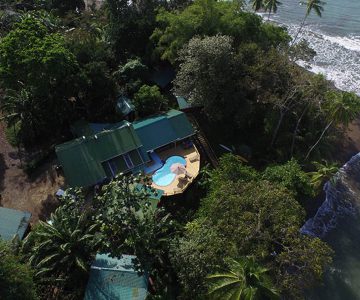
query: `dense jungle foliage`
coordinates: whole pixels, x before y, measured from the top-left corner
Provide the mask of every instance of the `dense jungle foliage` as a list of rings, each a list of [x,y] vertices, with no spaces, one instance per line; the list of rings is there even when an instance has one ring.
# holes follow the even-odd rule
[[[101,188],[91,201],[87,201],[84,190],[68,190],[50,219],[51,223],[39,221],[21,245],[0,243],[0,292],[4,299],[51,299],[83,299],[91,263],[97,253],[109,253],[115,258],[124,253],[137,255],[138,272],[148,271],[152,279],[149,299],[226,299],[239,294],[238,299],[302,299],[306,290],[321,282],[322,275],[331,262],[332,249],[320,239],[299,234],[311,202],[319,194],[321,184],[334,174],[334,145],[340,142],[345,128],[360,113],[360,100],[354,93],[338,91],[321,75],[314,75],[296,64],[297,59],[310,60],[317,54],[305,42],[290,37],[285,28],[264,20],[252,11],[259,10],[275,13],[280,2],[255,0],[248,4],[242,1],[188,0],[107,0],[99,9],[80,0],[5,0],[0,5],[0,101],[1,115],[13,144],[30,152],[38,148],[50,150],[52,145],[71,138],[70,125],[79,118],[94,122],[114,122],[123,119],[115,110],[117,98],[123,95],[133,100],[139,118],[177,107],[175,96],[183,96],[199,110],[195,117],[215,149],[220,144],[231,146],[233,154],[222,155],[218,169],[204,167],[199,181],[184,197],[186,201],[163,205],[155,210],[152,206],[149,194],[132,189],[141,178],[120,176]],[[308,0],[301,30],[308,15],[313,12],[321,16],[323,1]],[[165,68],[175,75],[170,84],[160,84],[155,76]],[[10,275],[10,269],[16,269],[22,272]]]

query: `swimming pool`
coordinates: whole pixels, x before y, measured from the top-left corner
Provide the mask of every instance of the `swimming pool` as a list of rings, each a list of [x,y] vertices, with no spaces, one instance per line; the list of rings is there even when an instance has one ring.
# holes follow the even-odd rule
[[[171,172],[170,168],[172,164],[177,163],[179,163],[185,166],[186,165],[186,161],[183,157],[179,156],[170,156],[166,161],[164,165],[153,174],[152,179],[155,184],[159,186],[166,186],[172,183],[176,176],[175,174]]]

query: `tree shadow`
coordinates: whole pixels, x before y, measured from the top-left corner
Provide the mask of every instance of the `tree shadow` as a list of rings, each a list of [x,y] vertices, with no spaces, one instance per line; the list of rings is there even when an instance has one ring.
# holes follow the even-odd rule
[[[60,203],[56,196],[51,194],[48,194],[47,198],[42,202],[42,205],[39,213],[38,216],[40,220],[45,221],[49,219],[52,212],[54,212],[56,208],[60,205]]]
[[[20,155],[18,151],[13,151],[11,152],[10,153],[9,151],[8,156],[14,160],[18,160],[20,159]]]

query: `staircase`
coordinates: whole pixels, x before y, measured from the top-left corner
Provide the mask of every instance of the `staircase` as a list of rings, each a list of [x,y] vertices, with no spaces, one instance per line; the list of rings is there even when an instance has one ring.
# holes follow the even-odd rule
[[[210,163],[215,168],[217,167],[219,163],[215,153],[211,147],[210,144],[206,138],[204,133],[201,129],[198,123],[195,118],[192,114],[188,113],[187,115],[189,119],[195,128],[196,132],[195,139],[195,141],[202,155],[205,155]]]

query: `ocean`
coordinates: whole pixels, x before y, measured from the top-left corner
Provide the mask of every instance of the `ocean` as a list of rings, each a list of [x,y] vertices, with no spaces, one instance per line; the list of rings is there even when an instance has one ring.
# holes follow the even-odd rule
[[[325,274],[323,282],[320,286],[308,292],[306,298],[308,300],[360,300],[360,153],[352,158],[341,170],[338,174],[338,180],[336,185],[328,183],[323,187],[326,192],[326,199],[314,217],[306,222],[302,229],[302,233],[320,237],[335,250],[334,261]],[[355,92],[360,96],[360,0],[327,0],[321,19],[313,13],[306,19],[306,24],[298,38],[307,40],[312,48],[317,52],[316,57],[307,66],[310,71],[323,74],[340,89]],[[304,16],[306,7],[295,0],[280,0],[283,4],[279,6],[277,14],[271,15],[270,19],[287,27],[290,34],[295,35]],[[298,62],[304,66],[303,62]]]
[[[329,80],[333,81],[336,87],[343,90],[355,92],[360,95],[360,0],[328,0],[324,6],[324,10],[321,19],[313,11],[307,19],[304,27],[297,40],[306,39],[310,45],[317,53],[316,57],[309,63],[309,70],[313,72],[324,74]],[[299,1],[295,0],[279,0],[283,3],[278,8],[278,13],[271,16],[270,19],[286,26],[290,34],[294,36],[298,30],[300,24],[305,14],[306,9],[305,5],[299,5]]]

